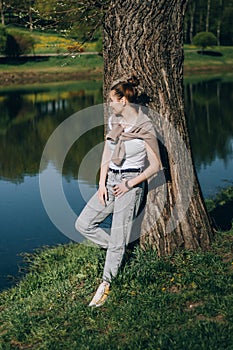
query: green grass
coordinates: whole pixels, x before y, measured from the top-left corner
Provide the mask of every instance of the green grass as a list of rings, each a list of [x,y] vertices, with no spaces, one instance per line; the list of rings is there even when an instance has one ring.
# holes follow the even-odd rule
[[[74,81],[94,79],[102,80],[102,71],[103,61],[102,57],[95,55],[86,55],[74,58],[70,56],[64,57],[50,57],[47,61],[35,62],[29,62],[22,64],[12,64],[0,65],[0,86],[18,86],[36,84],[42,84],[63,81]]]
[[[53,73],[59,71],[66,72],[81,71],[85,72],[94,70],[99,72],[100,76],[102,74],[103,66],[103,60],[100,56],[94,55],[77,55],[74,59],[68,52],[68,47],[76,44],[73,40],[62,36],[57,33],[48,33],[41,31],[33,31],[29,34],[35,38],[35,45],[34,50],[35,54],[52,53],[58,53],[59,57],[50,57],[47,61],[27,62],[23,64],[19,64],[12,62],[12,64],[0,64],[0,71],[12,73],[25,72],[25,73],[33,71],[42,73],[49,72]],[[216,47],[212,49],[223,53],[222,57],[203,56],[198,54],[196,47],[189,45],[184,46],[185,57],[184,66],[186,75],[193,75],[194,71],[207,71],[211,70],[218,71],[231,71],[233,64],[233,47]],[[84,49],[87,52],[92,51],[96,51],[96,43],[86,43]],[[25,32],[29,32],[25,29],[17,28],[18,31]],[[11,27],[7,29],[10,31]]]
[[[57,32],[53,31],[54,32],[49,32],[34,30],[31,33],[28,29],[11,26],[7,26],[7,30],[10,34],[12,30],[16,30],[20,33],[26,33],[30,35],[34,39],[35,43],[34,50],[35,54],[58,53],[63,53],[67,52],[68,48],[78,44],[78,47],[82,47],[85,51],[96,51],[96,43],[94,42],[90,43],[90,42],[83,45],[75,40],[64,35],[63,36]]]
[[[223,206],[228,203],[233,202],[233,184],[231,183],[225,188],[220,189],[219,191],[214,197],[206,199],[205,201],[207,208],[207,209],[209,212],[218,206]]]
[[[68,71],[70,72],[79,70],[82,71],[95,70],[102,71],[103,58],[97,55],[92,55],[78,56],[73,58],[69,55],[65,55],[67,56],[52,57],[47,60],[41,60],[34,62],[28,62],[20,64],[20,63],[16,64],[15,62],[6,64],[0,64],[0,71],[5,72],[33,72],[49,72]]]
[[[52,349],[56,350],[97,349],[113,349],[208,350],[233,350],[233,282],[232,278],[233,266],[232,254],[233,242],[233,229],[227,233],[217,233],[211,250],[204,252],[184,251],[173,256],[159,258],[153,250],[142,251],[139,247],[135,247],[112,286],[112,290],[106,304],[100,308],[92,309],[87,306],[100,280],[104,262],[104,252],[94,247],[75,244],[70,244],[43,250],[39,253],[25,256],[30,263],[28,273],[17,286],[0,294],[0,349]]]
[[[206,56],[208,55],[201,55],[197,53],[198,49],[196,47],[189,45],[184,45],[184,58],[185,56],[184,65],[185,69],[188,73],[190,70],[193,74],[193,69],[198,70],[212,70],[210,69],[219,70],[229,70],[233,65],[233,47],[223,47],[225,46],[210,48],[206,48],[209,50],[221,52],[224,55],[220,57]]]
[[[103,75],[103,58],[97,55],[78,55],[74,58],[68,54],[64,56],[62,55],[56,57],[52,57],[45,61],[29,62],[16,64],[15,62],[6,64],[0,64],[0,72],[3,74],[17,75],[18,74],[40,74],[40,80],[43,76],[44,81],[46,81],[46,74],[63,74],[63,78],[69,79],[69,76],[65,77],[65,74],[81,73],[84,76],[88,76],[94,73],[100,77]],[[199,75],[201,79],[205,78],[210,71],[213,73],[218,74],[225,72],[226,76],[230,72],[233,65],[233,47],[228,48],[221,48],[225,52],[223,57],[212,57],[210,58],[206,56],[200,57],[195,50],[186,52],[188,48],[185,48],[185,74],[184,78],[187,80],[193,79],[197,79],[197,75]],[[4,75],[1,82],[9,84],[12,80],[7,77],[4,81]],[[21,84],[24,80],[20,77]],[[57,80],[62,79],[57,76]],[[50,81],[50,77],[47,80]]]

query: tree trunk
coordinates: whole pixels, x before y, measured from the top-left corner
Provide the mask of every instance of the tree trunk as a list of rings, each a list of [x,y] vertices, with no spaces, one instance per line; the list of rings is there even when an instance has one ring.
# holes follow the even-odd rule
[[[210,14],[210,10],[211,0],[208,0],[207,4],[207,8],[206,21],[206,32],[209,32],[209,24]]]
[[[4,27],[5,26],[5,22],[4,7],[4,1],[2,0],[0,0],[0,4],[1,18],[1,23]]]
[[[33,25],[32,10],[31,4],[30,2],[28,14],[29,18],[29,27],[30,31],[33,31]]]
[[[196,4],[197,3],[193,2],[190,12],[190,36],[189,40],[190,38],[190,43],[192,43],[193,39],[194,23],[195,16]]]
[[[219,8],[218,15],[219,17],[217,21],[217,45],[219,46],[221,45],[220,41],[221,33],[222,17],[222,10],[223,4],[222,0],[220,0],[219,3]]]
[[[161,140],[166,149],[167,157],[166,167],[170,170],[165,182],[159,183],[159,176],[150,183],[145,212],[141,228],[141,244],[144,248],[148,245],[156,247],[159,255],[171,254],[181,248],[194,249],[208,249],[212,234],[212,230],[194,170],[184,112],[183,83],[183,24],[186,0],[162,0],[144,1],[118,0],[117,2],[111,1],[110,7],[105,16],[103,27],[104,41],[103,46],[104,68],[104,96],[106,101],[111,83],[136,75],[140,81],[140,89],[151,99],[149,113]]]

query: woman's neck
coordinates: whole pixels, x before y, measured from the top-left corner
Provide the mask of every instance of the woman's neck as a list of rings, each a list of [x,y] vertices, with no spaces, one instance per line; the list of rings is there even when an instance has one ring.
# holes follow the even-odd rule
[[[134,125],[136,122],[138,116],[138,112],[131,106],[127,104],[125,107],[123,113],[122,111],[123,123],[125,123],[130,125]]]

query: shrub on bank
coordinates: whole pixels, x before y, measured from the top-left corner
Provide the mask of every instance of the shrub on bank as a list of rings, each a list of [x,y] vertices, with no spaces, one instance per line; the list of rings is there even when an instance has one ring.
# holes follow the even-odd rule
[[[213,33],[209,32],[200,32],[196,34],[193,39],[193,44],[198,47],[201,47],[202,51],[207,47],[210,46],[210,47],[216,45],[217,43],[217,39],[215,35]]]
[[[67,46],[67,49],[68,53],[73,54],[79,53],[80,52],[84,52],[84,49],[81,43],[77,42],[78,43],[75,43],[71,45]]]
[[[19,57],[20,55],[29,53],[33,51],[34,51],[35,40],[34,39],[30,34],[20,32],[16,30],[11,30],[7,31],[4,27],[0,26],[0,53],[4,54],[9,57]]]
[[[33,51],[35,42],[33,38],[28,34],[24,33],[20,33],[15,30],[11,30],[7,35],[7,37],[5,51],[6,56],[13,57],[17,57],[23,54],[25,54],[29,53]]]

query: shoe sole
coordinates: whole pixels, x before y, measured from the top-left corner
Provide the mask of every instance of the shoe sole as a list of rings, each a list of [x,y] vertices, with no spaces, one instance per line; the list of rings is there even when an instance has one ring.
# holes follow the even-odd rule
[[[109,295],[109,291],[105,292],[100,300],[96,302],[91,303],[93,302],[91,302],[88,306],[93,307],[99,307],[103,305],[106,301]]]

